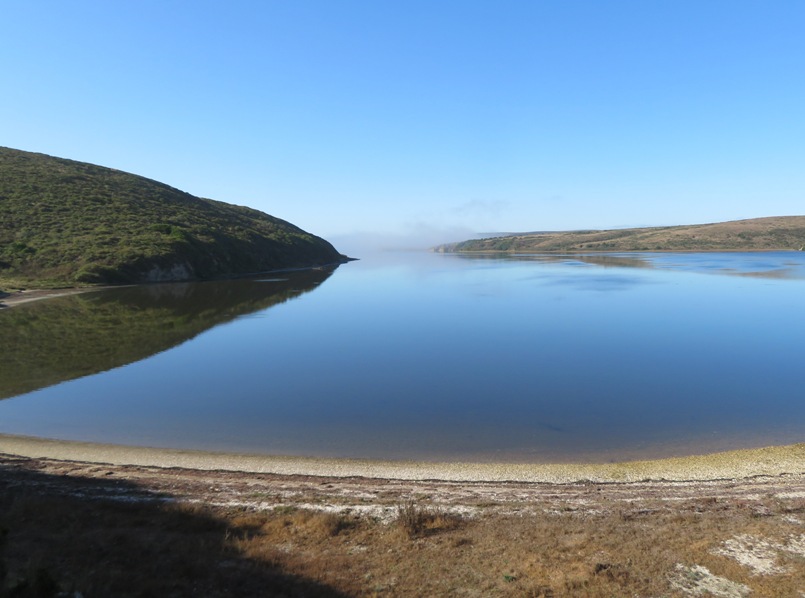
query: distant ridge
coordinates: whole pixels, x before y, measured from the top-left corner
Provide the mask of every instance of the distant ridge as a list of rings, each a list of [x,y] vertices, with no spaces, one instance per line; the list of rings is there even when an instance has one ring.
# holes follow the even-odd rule
[[[197,197],[153,180],[101,166],[7,148],[0,148],[0,280],[6,286],[32,285],[47,286],[89,283],[133,283],[153,281],[212,279],[289,268],[320,266],[348,261],[330,243],[280,219],[249,208]]]
[[[607,230],[588,230],[561,232],[522,233],[496,237],[470,240],[438,246],[433,250],[441,252],[563,252],[632,251],[740,251],[805,250],[805,216],[779,216],[708,224]]]

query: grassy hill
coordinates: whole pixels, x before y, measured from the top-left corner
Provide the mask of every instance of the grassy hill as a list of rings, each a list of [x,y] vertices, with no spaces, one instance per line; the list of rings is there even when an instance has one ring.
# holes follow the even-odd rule
[[[788,216],[752,219],[710,224],[665,227],[514,234],[492,238],[472,240],[440,246],[434,250],[442,252],[563,252],[628,251],[739,251],[802,250],[805,245],[805,216]]]
[[[152,180],[110,168],[6,148],[0,148],[0,286],[50,286],[89,283],[121,283],[218,278],[283,268],[306,267],[342,262],[347,259],[326,241],[277,218],[252,209],[200,198]]]

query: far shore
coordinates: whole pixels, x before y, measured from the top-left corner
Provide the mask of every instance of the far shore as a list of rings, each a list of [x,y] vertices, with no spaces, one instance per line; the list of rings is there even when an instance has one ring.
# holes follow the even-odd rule
[[[692,253],[775,253],[783,252],[798,253],[805,251],[805,247],[800,249],[788,247],[779,248],[715,249],[711,248],[693,249],[610,249],[606,250],[586,249],[549,250],[540,251],[536,250],[499,249],[447,251],[439,251],[439,247],[431,248],[431,252],[454,254],[477,254],[481,255],[494,254],[540,255],[553,255],[560,256],[567,255],[612,254],[657,253],[687,254]]]
[[[707,481],[805,473],[805,443],[730,451],[698,456],[599,464],[454,463],[450,462],[387,461],[237,454],[127,446],[47,439],[13,435],[0,434],[0,453],[29,458],[40,458],[103,464],[186,469],[332,477],[358,477],[417,481],[432,480],[463,482],[531,482],[564,484],[577,482],[620,483],[651,481]]]

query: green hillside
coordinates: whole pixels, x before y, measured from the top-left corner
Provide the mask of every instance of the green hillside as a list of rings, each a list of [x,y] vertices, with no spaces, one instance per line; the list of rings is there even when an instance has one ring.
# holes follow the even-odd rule
[[[491,238],[472,240],[440,246],[434,250],[442,252],[534,252],[659,251],[745,251],[802,250],[805,245],[805,216],[788,216],[752,219],[710,224],[644,228],[515,234]]]
[[[105,167],[0,147],[0,286],[49,286],[91,283],[124,283],[175,280],[211,279],[284,268],[305,267],[344,262],[346,258],[326,241],[277,218],[252,209],[200,198],[152,180]]]

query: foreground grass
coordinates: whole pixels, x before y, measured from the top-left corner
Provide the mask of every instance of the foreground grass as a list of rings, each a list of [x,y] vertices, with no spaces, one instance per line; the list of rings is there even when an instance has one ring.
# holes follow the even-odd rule
[[[607,489],[590,487],[589,499],[573,501],[501,497],[501,502],[474,503],[471,508],[442,503],[428,495],[429,483],[420,484],[416,497],[388,490],[364,502],[385,504],[388,517],[359,507],[336,509],[334,504],[320,502],[327,493],[293,499],[282,506],[224,506],[199,495],[204,504],[174,497],[132,481],[116,480],[117,472],[100,469],[97,478],[51,474],[0,466],[0,527],[6,530],[4,591],[10,596],[54,596],[61,592],[80,592],[82,596],[547,596],[676,596],[701,595],[730,596],[799,596],[805,584],[805,492],[792,492],[728,499],[710,494],[668,502],[664,497],[595,498]],[[250,486],[253,496],[290,496],[282,479]],[[222,482],[212,474],[205,488],[214,496]]]

